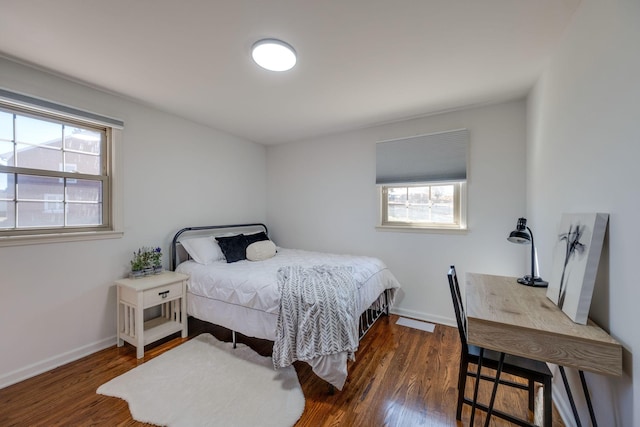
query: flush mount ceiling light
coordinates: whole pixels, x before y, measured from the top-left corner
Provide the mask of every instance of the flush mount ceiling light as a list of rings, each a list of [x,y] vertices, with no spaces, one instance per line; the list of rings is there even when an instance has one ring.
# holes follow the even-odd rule
[[[255,43],[252,48],[252,58],[261,67],[271,71],[286,71],[292,68],[296,63],[296,55],[295,51],[291,46],[284,42],[276,39],[263,39]]]

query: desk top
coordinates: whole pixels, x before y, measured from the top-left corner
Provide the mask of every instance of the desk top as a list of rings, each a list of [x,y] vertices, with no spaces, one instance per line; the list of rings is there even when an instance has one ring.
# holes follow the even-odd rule
[[[620,376],[622,372],[622,348],[620,344],[590,319],[586,326],[575,323],[550,300],[546,296],[546,289],[520,285],[516,282],[516,278],[510,277],[468,273],[466,277],[466,306],[469,344],[477,345],[490,349],[596,373]]]

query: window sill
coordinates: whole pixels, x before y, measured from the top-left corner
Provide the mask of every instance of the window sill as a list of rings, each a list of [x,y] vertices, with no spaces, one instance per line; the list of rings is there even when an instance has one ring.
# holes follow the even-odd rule
[[[61,233],[26,235],[12,236],[0,236],[0,247],[17,246],[37,244],[58,243],[64,242],[83,241],[109,239],[121,238],[125,234],[121,231],[94,231],[92,232]]]
[[[468,230],[467,228],[450,228],[422,227],[400,226],[396,225],[379,225],[375,227],[377,231],[392,232],[420,233],[445,234],[467,234]]]

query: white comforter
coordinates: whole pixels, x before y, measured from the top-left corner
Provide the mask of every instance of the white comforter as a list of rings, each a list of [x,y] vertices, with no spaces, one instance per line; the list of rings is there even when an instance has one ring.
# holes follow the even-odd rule
[[[353,270],[354,280],[358,289],[357,300],[358,314],[367,309],[385,289],[394,289],[400,287],[398,282],[382,261],[373,257],[331,254],[291,249],[279,248],[276,256],[266,260],[254,262],[245,260],[232,263],[220,262],[204,265],[189,261],[180,264],[176,270],[190,275],[187,297],[187,308],[190,315],[232,329],[245,335],[274,341],[276,337],[276,328],[280,299],[277,280],[277,271],[284,266],[312,267],[317,265],[350,266]],[[341,390],[346,379],[346,354],[339,354],[332,357],[326,357],[310,362],[316,374]],[[215,306],[214,310],[203,308]]]

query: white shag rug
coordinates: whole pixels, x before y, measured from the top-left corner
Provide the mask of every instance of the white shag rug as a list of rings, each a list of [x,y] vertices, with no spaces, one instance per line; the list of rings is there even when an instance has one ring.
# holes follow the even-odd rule
[[[245,344],[238,344],[234,350],[231,343],[221,342],[209,334],[202,334],[197,337],[115,378],[99,387],[97,393],[127,400],[133,418],[138,421],[159,425],[175,427],[222,426],[269,426],[278,427],[293,426],[303,413],[305,400],[293,365],[283,369],[274,370],[271,357],[260,356]]]

